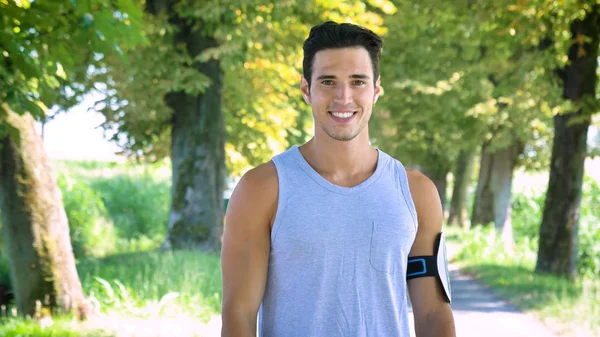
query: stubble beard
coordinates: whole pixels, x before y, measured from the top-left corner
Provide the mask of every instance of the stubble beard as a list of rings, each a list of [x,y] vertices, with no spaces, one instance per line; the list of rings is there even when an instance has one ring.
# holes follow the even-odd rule
[[[337,134],[334,130],[330,129],[323,125],[321,125],[321,129],[330,137],[335,140],[340,141],[350,141],[356,138],[362,131],[366,126],[368,123],[368,119],[365,119],[359,126],[356,130],[348,135],[343,135]]]

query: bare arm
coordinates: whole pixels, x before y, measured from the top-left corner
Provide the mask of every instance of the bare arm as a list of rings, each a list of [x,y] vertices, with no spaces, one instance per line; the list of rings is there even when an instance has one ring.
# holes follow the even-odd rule
[[[408,280],[408,288],[413,308],[416,337],[456,337],[454,320],[450,305],[444,299],[443,291],[437,283],[437,279],[430,277],[425,277]],[[436,236],[442,231],[443,213],[441,203],[437,189],[431,180],[418,171],[407,170],[410,189],[415,206],[419,225],[415,241],[408,256],[433,255]]]
[[[257,315],[264,294],[270,250],[270,232],[277,206],[278,190],[277,172],[272,162],[262,165],[250,171],[242,178],[232,194],[227,210],[225,224],[221,257],[222,265],[223,298],[222,315],[223,323],[222,332],[222,337],[238,337],[255,336]]]

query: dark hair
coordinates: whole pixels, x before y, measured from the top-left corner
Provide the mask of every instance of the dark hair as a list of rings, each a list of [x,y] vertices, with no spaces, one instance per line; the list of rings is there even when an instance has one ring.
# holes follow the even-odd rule
[[[354,47],[363,47],[368,51],[372,64],[374,78],[374,82],[379,78],[379,59],[381,54],[382,44],[382,39],[372,31],[357,25],[346,23],[338,23],[329,21],[313,27],[310,32],[309,36],[305,41],[303,47],[304,52],[303,67],[303,74],[310,87],[311,81],[312,69],[314,57],[317,52],[326,49]]]

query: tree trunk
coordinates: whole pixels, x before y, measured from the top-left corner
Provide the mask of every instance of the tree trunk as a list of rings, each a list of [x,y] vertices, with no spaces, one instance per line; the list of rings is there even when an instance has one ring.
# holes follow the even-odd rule
[[[577,275],[577,241],[585,157],[587,150],[586,140],[592,111],[580,109],[573,113],[554,117],[555,134],[553,144],[549,180],[540,232],[538,258],[536,266],[536,272],[572,277]],[[564,70],[559,72],[563,81],[563,97],[579,104],[585,99],[593,99],[597,81],[597,63],[600,29],[598,6],[594,6],[591,12],[588,12],[583,21],[577,20],[570,24],[573,44],[568,53],[569,62]],[[581,36],[587,37],[590,41],[584,42]]]
[[[511,201],[511,196],[513,173],[518,161],[518,156],[524,151],[521,142],[515,141],[511,145],[503,149],[497,150],[493,155],[492,162],[494,166],[491,176],[490,183],[493,199],[494,224],[497,232],[501,234],[501,237],[504,244],[505,251],[512,253],[514,250],[514,240],[511,217],[512,212]]]
[[[514,250],[514,241],[511,218],[512,211],[511,202],[511,195],[513,175],[514,170],[517,164],[518,156],[523,152],[523,144],[516,140],[512,144],[504,148],[491,152],[490,148],[488,143],[484,144],[482,151],[482,156],[479,181],[476,194],[473,214],[472,225],[476,225],[487,224],[493,221],[496,231],[500,234],[506,251],[510,253]]]
[[[493,204],[493,196],[490,185],[493,165],[493,154],[489,149],[489,145],[487,142],[482,145],[478,181],[475,193],[474,201],[471,218],[471,226],[482,225],[488,224],[494,221]]]
[[[163,247],[176,249],[189,248],[197,248],[210,251],[218,251],[220,247],[224,213],[223,204],[223,196],[225,181],[225,131],[222,101],[223,74],[219,61],[214,59],[204,63],[194,63],[196,69],[210,78],[211,86],[199,95],[190,95],[184,92],[174,92],[167,95],[166,102],[173,110],[171,143],[172,175],[172,201],[168,226],[168,233]],[[203,34],[202,23],[179,17],[169,2],[157,0],[147,2],[147,10],[154,14],[159,10],[168,10],[171,24],[176,25],[179,29],[174,42],[185,45],[191,57],[195,57],[204,51],[218,46],[216,40]]]
[[[434,183],[437,188],[443,209],[446,210],[446,200],[447,180],[447,176],[450,170],[446,167],[439,165],[441,166],[433,166],[424,168],[423,173]]]
[[[0,140],[0,211],[6,239],[6,245],[17,308],[22,315],[36,316],[36,302],[64,313],[74,312],[79,318],[86,318],[88,307],[77,272],[70,240],[68,222],[62,202],[61,193],[44,152],[41,139],[34,129],[34,121],[30,115],[20,116],[13,112],[8,112],[5,123],[19,131],[18,137],[6,137]]]
[[[467,206],[468,188],[472,178],[475,151],[470,149],[471,150],[461,150],[457,160],[454,176],[454,183],[450,209],[449,212],[448,225],[456,224],[463,228],[467,228]]]

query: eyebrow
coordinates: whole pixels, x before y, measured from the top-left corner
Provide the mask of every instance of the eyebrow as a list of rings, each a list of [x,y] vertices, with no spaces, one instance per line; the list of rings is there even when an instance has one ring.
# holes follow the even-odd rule
[[[364,74],[353,74],[349,76],[350,78],[359,79],[369,79],[369,76]],[[317,80],[328,79],[336,79],[336,76],[334,75],[322,75],[318,77],[317,76]]]

